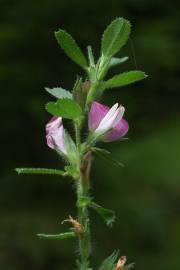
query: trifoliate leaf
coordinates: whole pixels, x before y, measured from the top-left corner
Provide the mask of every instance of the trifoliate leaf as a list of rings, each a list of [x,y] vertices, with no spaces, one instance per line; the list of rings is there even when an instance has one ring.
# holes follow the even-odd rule
[[[147,76],[144,72],[140,71],[132,71],[128,72],[125,72],[118,75],[116,75],[112,78],[102,84],[102,86],[104,89],[109,88],[119,87],[127,85],[141,80],[146,78]]]
[[[80,117],[82,112],[81,107],[74,101],[70,99],[66,98],[65,99],[61,99],[56,102],[49,102],[46,106],[46,110],[50,113],[55,116],[60,116],[64,118],[71,119],[75,119]]]
[[[119,65],[125,62],[129,59],[128,57],[124,57],[120,58],[112,57],[109,63],[109,68]]]
[[[75,232],[64,232],[66,233],[54,234],[37,234],[38,237],[42,239],[47,239],[51,240],[56,239],[63,239],[61,240],[69,238],[76,237],[76,236]]]
[[[55,36],[58,42],[58,43],[67,55],[70,58],[76,63],[82,67],[82,68],[86,68],[87,66],[87,62],[84,55],[83,54],[81,50],[74,39],[73,39],[71,35],[65,31],[60,29],[59,31],[55,32]]]
[[[107,209],[101,206],[94,202],[91,202],[89,206],[95,210],[104,220],[105,221],[107,226],[111,227],[112,226],[114,221],[115,221],[115,212],[113,210]]]
[[[40,168],[17,168],[15,169],[18,174],[39,174],[46,175],[44,174],[53,175],[60,175],[64,176],[68,174],[64,171],[56,169],[52,169]]]
[[[60,87],[55,87],[57,88],[45,88],[45,90],[53,96],[59,99],[66,98],[72,99],[72,94],[68,91]]]
[[[131,27],[130,22],[122,18],[117,18],[108,26],[104,32],[102,39],[102,52],[103,56],[108,58],[112,56],[117,53],[120,49],[127,41],[130,34]]]
[[[114,251],[111,255],[104,260],[101,265],[98,269],[99,270],[114,270],[115,268],[116,262],[118,258],[119,253],[118,251]]]

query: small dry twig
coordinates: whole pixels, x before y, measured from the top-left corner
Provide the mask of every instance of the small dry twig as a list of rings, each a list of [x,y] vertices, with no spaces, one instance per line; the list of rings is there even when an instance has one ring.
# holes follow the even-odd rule
[[[61,222],[61,224],[66,223],[64,222],[68,222],[72,224],[75,229],[75,231],[79,234],[83,234],[84,230],[84,228],[82,224],[77,221],[79,220],[73,219],[69,214],[69,219],[67,219]]]

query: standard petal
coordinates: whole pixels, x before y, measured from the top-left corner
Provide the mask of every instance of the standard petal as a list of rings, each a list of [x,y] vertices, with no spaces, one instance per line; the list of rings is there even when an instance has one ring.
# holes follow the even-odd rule
[[[118,140],[119,139],[125,135],[128,131],[129,129],[129,125],[127,121],[123,118],[122,118],[114,128],[110,131],[105,134],[103,138],[103,141],[107,142],[112,141]]]
[[[66,150],[64,144],[64,130],[62,122],[62,118],[60,117],[53,117],[50,121],[46,126],[46,136],[47,144],[50,148],[54,149],[58,149],[59,150],[65,154],[66,154]]]
[[[59,129],[58,128],[57,132],[51,135],[52,137],[53,142],[54,140],[55,149],[57,146],[58,150],[59,150],[65,154],[66,154],[66,151],[64,141],[64,129],[62,124]]]
[[[103,105],[97,102],[93,102],[91,106],[91,109],[89,114],[88,125],[90,131],[94,131],[99,125],[102,119],[105,117],[109,110],[109,107]]]
[[[46,133],[48,133],[56,130],[61,126],[62,122],[62,118],[60,117],[54,117],[56,116],[52,117],[48,124],[46,126]]]

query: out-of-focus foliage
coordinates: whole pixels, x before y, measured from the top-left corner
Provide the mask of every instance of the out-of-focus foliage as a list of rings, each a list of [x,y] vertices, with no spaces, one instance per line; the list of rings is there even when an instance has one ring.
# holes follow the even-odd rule
[[[54,37],[54,31],[63,28],[73,35],[85,54],[86,45],[92,44],[96,56],[99,52],[101,34],[108,23],[116,17],[122,16],[130,20],[133,26],[131,40],[118,56],[130,56],[129,60],[120,67],[115,67],[116,71],[139,69],[143,70],[150,76],[147,80],[128,87],[106,91],[103,101],[110,105],[117,101],[126,106],[126,117],[130,124],[129,140],[104,146],[112,152],[114,158],[124,163],[125,168],[115,167],[95,157],[92,175],[92,185],[96,201],[100,201],[105,208],[115,209],[118,218],[113,229],[107,228],[101,219],[92,210],[93,224],[93,261],[96,266],[114,250],[120,249],[121,254],[126,254],[130,261],[135,261],[137,270],[151,269],[166,270],[172,269],[178,270],[180,266],[179,250],[180,246],[180,139],[180,129],[179,122],[180,112],[179,101],[180,97],[179,86],[180,50],[179,23],[180,9],[173,1],[161,0],[121,0],[102,1],[34,0],[29,1],[1,0],[0,11],[0,79],[1,91],[0,95],[1,121],[0,232],[0,270],[42,270],[73,269],[74,249],[76,242],[72,239],[62,241],[52,240],[41,240],[36,237],[37,232],[55,234],[66,230],[68,226],[59,224],[70,214],[75,217],[74,198],[70,181],[60,177],[38,176],[17,176],[12,169],[16,167],[54,167],[61,168],[61,162],[54,153],[45,146],[44,127],[49,117],[43,106],[51,98],[43,88],[58,86],[71,90],[77,73],[81,76],[81,69],[69,60],[60,49]]]

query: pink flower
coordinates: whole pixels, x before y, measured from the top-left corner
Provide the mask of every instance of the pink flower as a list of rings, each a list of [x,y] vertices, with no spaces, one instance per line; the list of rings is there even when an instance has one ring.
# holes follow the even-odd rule
[[[97,102],[93,102],[91,108],[89,115],[88,126],[89,126],[89,130],[95,134],[100,135],[102,135],[102,140],[105,141],[112,141],[117,140],[124,136],[128,131],[129,127],[128,123],[123,117],[123,116],[125,109],[122,105],[119,106],[117,102],[113,107],[110,108],[101,104]]]
[[[50,121],[46,126],[46,134],[47,144],[50,148],[59,150],[60,151],[64,154],[66,155],[67,154],[64,142],[64,128],[62,122],[62,118],[60,117],[53,117]]]

